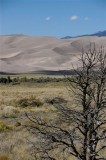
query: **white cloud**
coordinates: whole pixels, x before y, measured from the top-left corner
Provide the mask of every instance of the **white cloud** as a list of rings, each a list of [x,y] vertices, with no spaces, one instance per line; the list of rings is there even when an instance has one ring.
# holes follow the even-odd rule
[[[90,18],[86,17],[85,16],[84,20],[88,20]]]
[[[51,17],[49,16],[45,18],[46,21],[50,21],[51,19]]]
[[[73,21],[78,19],[78,16],[74,15],[70,17],[70,21],[71,19]]]

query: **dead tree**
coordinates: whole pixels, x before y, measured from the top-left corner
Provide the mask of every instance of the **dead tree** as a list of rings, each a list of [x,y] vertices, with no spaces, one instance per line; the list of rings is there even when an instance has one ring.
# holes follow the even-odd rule
[[[76,157],[76,159],[81,160],[106,160],[106,156],[102,155],[102,150],[106,151],[106,87],[106,55],[104,52],[104,48],[102,47],[98,50],[90,45],[90,48],[86,51],[82,50],[82,53],[80,59],[81,64],[81,68],[75,69],[76,75],[73,79],[67,77],[68,83],[68,88],[70,89],[70,93],[73,90],[75,97],[76,106],[72,107],[73,106],[67,106],[66,103],[60,102],[58,98],[55,100],[54,105],[59,116],[58,121],[52,120],[47,122],[39,116],[32,116],[26,115],[32,123],[29,128],[32,133],[37,137],[37,145],[34,143],[36,154],[35,159],[41,160],[67,160],[67,157],[72,156]]]

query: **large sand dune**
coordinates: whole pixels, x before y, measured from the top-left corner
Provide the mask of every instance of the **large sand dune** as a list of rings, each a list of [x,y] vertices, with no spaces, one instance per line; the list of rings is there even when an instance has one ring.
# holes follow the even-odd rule
[[[9,36],[0,36],[0,71],[3,72],[14,72],[12,73],[21,72],[26,72],[44,70],[65,70],[70,69],[72,68],[72,64],[76,66],[77,65],[79,64],[78,59],[82,49],[82,47],[86,49],[88,48],[90,43],[95,43],[97,48],[99,48],[102,44],[104,47],[106,52],[106,37],[101,37],[91,36],[81,37],[69,39],[59,39],[52,37],[36,37],[21,35],[11,35]]]

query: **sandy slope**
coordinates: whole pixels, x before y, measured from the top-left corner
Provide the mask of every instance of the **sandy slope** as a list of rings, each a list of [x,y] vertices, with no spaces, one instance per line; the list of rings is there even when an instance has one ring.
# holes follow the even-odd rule
[[[106,37],[90,37],[92,36],[86,37],[82,37],[69,39],[67,40],[63,39],[59,39],[52,37],[36,37],[21,35],[11,35],[9,36],[0,36],[0,71],[5,72],[25,72],[43,70],[60,70],[67,69],[71,68],[73,62],[74,66],[75,65],[79,63],[78,61],[78,57],[81,53],[82,47],[87,48],[89,47],[89,42],[94,43],[95,41],[96,47],[98,47],[102,45],[105,47],[105,52],[106,50]]]

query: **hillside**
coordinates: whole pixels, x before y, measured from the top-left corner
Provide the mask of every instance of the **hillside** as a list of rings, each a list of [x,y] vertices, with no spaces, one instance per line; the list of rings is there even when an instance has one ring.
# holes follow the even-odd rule
[[[73,37],[71,36],[67,36],[61,38],[63,39],[68,39],[78,37],[91,36],[95,36],[102,37],[106,36],[106,30],[102,31],[101,31],[91,34],[81,35]]]
[[[58,70],[64,70],[71,69],[72,67],[72,63],[73,65],[77,65],[79,64],[78,59],[82,49],[82,47],[87,48],[89,47],[89,43],[95,43],[96,47],[100,47],[102,44],[104,47],[106,52],[106,37],[88,36],[74,38],[68,39],[59,39],[52,37],[37,37],[22,35],[8,35],[6,36],[0,36],[0,72],[18,73],[45,70],[55,71]]]

